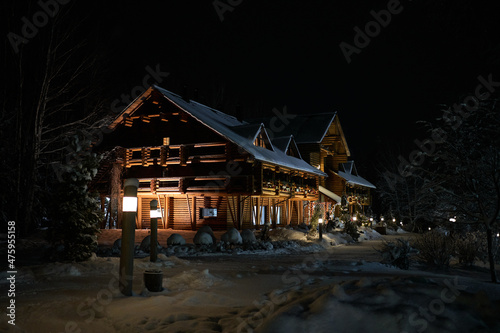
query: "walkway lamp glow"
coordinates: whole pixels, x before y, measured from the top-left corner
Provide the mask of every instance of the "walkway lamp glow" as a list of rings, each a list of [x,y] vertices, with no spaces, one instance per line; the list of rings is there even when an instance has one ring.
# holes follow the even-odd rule
[[[158,218],[161,217],[161,212],[158,208],[158,201],[155,199],[150,202],[150,224],[151,230],[150,253],[150,261],[152,262],[156,262],[157,258],[157,235],[158,231],[157,224]]]
[[[122,241],[119,272],[119,288],[122,294],[126,296],[132,296],[133,272],[133,267],[135,235],[135,223],[137,211],[137,190],[139,186],[139,181],[135,178],[132,178],[124,180],[123,214],[122,229]]]
[[[319,239],[322,240],[323,223],[323,220],[324,219],[320,218],[318,220],[319,235]]]

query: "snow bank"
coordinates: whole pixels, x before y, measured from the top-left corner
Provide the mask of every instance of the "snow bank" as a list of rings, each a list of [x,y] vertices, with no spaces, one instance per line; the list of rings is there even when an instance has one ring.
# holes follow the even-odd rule
[[[302,240],[306,241],[307,239],[307,235],[308,234],[303,231],[293,230],[294,229],[276,228],[278,229],[273,229],[269,231],[269,236],[270,240],[274,241],[291,240]]]
[[[193,270],[185,271],[178,275],[170,277],[164,277],[163,282],[163,287],[171,291],[176,291],[196,289],[207,289],[213,287],[213,286],[222,284],[224,280],[215,276],[210,273],[208,269],[201,271],[195,269],[191,269]]]
[[[360,230],[360,234],[359,241],[372,240],[381,239],[382,237],[382,235],[373,229],[364,227],[362,227],[358,230]]]
[[[264,333],[323,332],[408,332],[452,332],[499,331],[500,325],[494,312],[486,314],[477,307],[475,311],[470,308],[484,301],[487,307],[494,306],[482,292],[473,294],[465,291],[460,281],[450,278],[441,284],[425,278],[372,278],[366,277],[360,280],[352,280],[320,287],[291,289],[277,297],[269,294],[267,300],[252,308],[243,309],[237,322],[227,322],[227,331],[252,331]]]

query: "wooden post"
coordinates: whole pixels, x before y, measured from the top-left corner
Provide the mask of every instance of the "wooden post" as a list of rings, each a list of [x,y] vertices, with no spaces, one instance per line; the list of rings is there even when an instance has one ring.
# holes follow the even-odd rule
[[[188,215],[190,219],[190,222],[192,228],[193,223],[192,219],[191,208],[189,198],[187,193],[186,196],[186,200],[188,208]]]
[[[242,221],[241,210],[242,212],[241,205],[241,196],[239,195],[237,195],[237,211],[236,213],[237,217],[237,221],[238,229],[241,230],[242,228]]]
[[[232,196],[227,196],[227,204],[231,219],[232,225],[233,223],[233,227],[236,227],[235,223],[235,219],[236,220],[234,215],[232,206],[234,205],[234,201]]]
[[[257,197],[256,199],[257,201],[257,205],[256,203],[257,208],[256,224],[256,229],[260,229],[261,213],[260,201],[260,197]]]
[[[304,212],[303,205],[302,201],[297,201],[297,203],[299,210],[299,218],[298,216],[300,223],[302,223],[304,222]]]
[[[196,203],[196,198],[197,197],[193,196],[192,201],[192,216],[193,230],[196,230],[197,218],[197,213],[196,215],[197,210]]]
[[[138,198],[137,216],[137,227],[138,229],[142,229],[142,199],[143,198],[139,197]]]

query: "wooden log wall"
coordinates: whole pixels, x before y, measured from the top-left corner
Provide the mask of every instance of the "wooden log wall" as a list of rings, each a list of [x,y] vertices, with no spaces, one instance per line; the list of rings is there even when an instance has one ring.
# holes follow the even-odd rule
[[[184,195],[180,196],[160,196],[160,202],[165,214],[164,218],[165,228],[171,228],[179,230],[192,230],[193,226],[197,229],[204,225],[208,225],[214,230],[225,230],[232,222],[228,215],[227,198],[220,196],[199,196]],[[150,227],[150,201],[158,198],[148,197],[141,197],[139,202],[138,213],[138,223],[137,227],[145,229]],[[205,218],[200,217],[200,208],[217,208],[217,217]],[[158,227],[163,229],[163,223],[159,218],[158,223]]]

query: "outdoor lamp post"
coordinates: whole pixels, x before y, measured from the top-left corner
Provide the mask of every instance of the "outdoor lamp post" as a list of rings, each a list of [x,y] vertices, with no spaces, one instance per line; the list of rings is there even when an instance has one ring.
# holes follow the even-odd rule
[[[160,216],[161,218],[161,212],[158,208],[158,201],[155,199],[150,202],[150,223],[151,231],[150,254],[150,261],[152,262],[156,262],[157,258],[157,232],[158,234],[157,227],[157,221]]]
[[[318,219],[319,235],[319,239],[322,240],[323,219],[321,218]]]
[[[122,231],[122,241],[119,274],[119,288],[122,294],[126,296],[132,296],[133,268],[134,247],[135,235],[135,222],[137,210],[137,190],[139,186],[139,181],[135,178],[132,178],[124,180],[123,214]]]

